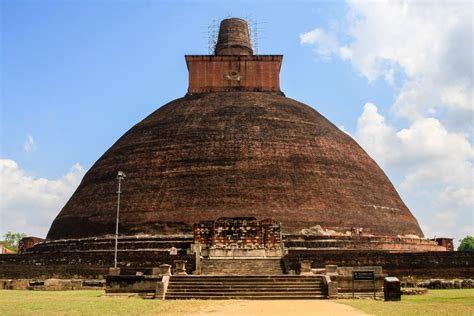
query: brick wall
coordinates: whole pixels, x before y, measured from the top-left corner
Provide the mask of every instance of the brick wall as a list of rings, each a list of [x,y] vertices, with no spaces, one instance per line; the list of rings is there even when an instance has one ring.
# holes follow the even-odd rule
[[[326,265],[332,264],[340,266],[382,266],[385,274],[398,277],[409,276],[424,278],[470,278],[474,277],[474,253],[470,252],[433,252],[411,253],[392,253],[380,252],[332,251],[290,250],[288,254],[283,259],[285,269],[299,271],[300,260],[312,260],[312,268],[322,268]]]
[[[50,240],[37,244],[32,248],[27,249],[26,252],[31,253],[59,252],[63,252],[98,251],[113,251],[115,244],[115,239],[112,237],[107,238],[90,238],[78,239],[56,240]],[[176,248],[180,251],[185,251],[190,248],[193,241],[193,237],[179,236],[181,237],[169,236],[147,237],[133,238],[135,237],[120,236],[118,242],[118,250],[132,250],[149,249],[167,251],[172,247]]]
[[[0,256],[0,279],[9,278],[103,278],[108,272],[109,267],[113,266],[113,252],[82,252],[78,253],[49,253],[37,254],[37,253],[13,255],[4,255]],[[174,267],[174,260],[187,260],[186,270],[189,274],[195,269],[194,256],[181,253],[175,256],[171,256],[168,252],[158,251],[125,251],[118,254],[118,266],[122,268],[127,274],[134,274],[134,271],[151,272],[152,267],[157,267],[161,264],[170,264]]]
[[[279,223],[271,219],[266,219],[259,221],[253,217],[233,217],[231,218],[220,218],[215,221],[203,221],[194,225],[194,242],[206,247],[221,248],[233,248],[254,249],[261,248],[272,249],[280,247],[281,239],[280,233],[281,227]]]
[[[447,250],[445,246],[441,245],[436,241],[419,238],[406,238],[394,236],[371,236],[363,235],[351,236],[345,235],[327,236],[295,235],[286,235],[284,238],[284,243],[287,248],[307,248],[318,249],[329,248],[343,250],[350,250],[362,252],[363,250],[372,251],[405,252],[414,252],[429,251],[434,252]]]
[[[474,252],[444,252],[400,253],[334,251],[291,250],[283,259],[285,270],[294,270],[298,272],[301,259],[312,260],[312,268],[321,268],[328,264],[334,264],[340,266],[382,266],[386,274],[393,276],[402,277],[411,276],[421,278],[474,278]],[[57,253],[5,255],[0,256],[0,278],[101,278],[107,273],[108,269],[113,263],[113,252],[81,252],[79,253]],[[158,251],[126,251],[118,253],[119,266],[132,275],[134,271],[146,272],[164,263],[174,265],[173,260],[187,260],[187,272],[191,274],[195,267],[194,256],[181,252],[176,256],[170,256],[168,252]]]
[[[253,91],[280,92],[279,76],[283,55],[275,55],[221,56],[191,56],[187,55],[186,61],[189,73],[189,83],[188,94],[208,92],[229,91]]]

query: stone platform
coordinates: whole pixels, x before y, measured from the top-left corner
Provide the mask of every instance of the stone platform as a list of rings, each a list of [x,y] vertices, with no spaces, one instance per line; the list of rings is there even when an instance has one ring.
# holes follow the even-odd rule
[[[273,240],[267,237],[251,241],[256,244],[246,250],[246,256],[251,256],[252,251],[256,253],[255,257],[279,257],[283,255],[282,247],[291,250],[328,251],[326,250],[351,251],[363,250],[390,252],[421,252],[446,251],[446,247],[440,245],[435,241],[417,238],[406,238],[391,236],[316,236],[299,234],[301,235],[289,235],[275,236]],[[191,235],[171,235],[139,236],[119,236],[118,251],[158,251],[167,252],[173,247],[177,249],[178,253],[184,254],[193,250],[193,244],[200,242],[203,254],[218,257],[238,257],[241,245],[236,243],[236,245],[225,244],[224,240],[219,240],[220,244],[224,244],[227,248],[219,246],[217,250],[210,247],[206,248],[206,244],[210,241],[196,238]],[[24,253],[75,253],[96,251],[105,252],[114,251],[114,236],[92,238],[49,240],[39,243],[28,249]],[[224,253],[230,251],[230,254]]]
[[[169,281],[165,299],[322,299],[327,298],[327,292],[322,276],[272,276],[274,275],[264,276],[247,275],[245,276],[172,276]]]
[[[154,236],[142,235],[134,236],[119,236],[118,241],[118,251],[157,251],[168,252],[171,247],[176,248],[179,253],[185,253],[191,246],[193,239],[193,235],[158,235]],[[100,252],[113,252],[115,243],[114,236],[106,236],[102,237],[73,239],[47,240],[27,249],[25,253],[71,253],[91,252],[95,251]]]
[[[258,261],[262,268],[252,268],[226,261],[219,262],[208,261],[207,273],[214,273],[219,270],[232,274],[231,270],[240,265],[238,274],[265,274],[299,273],[301,260],[311,260],[313,268],[321,268],[329,264],[341,266],[381,266],[390,275],[399,277],[410,276],[427,279],[436,278],[474,278],[474,254],[448,251],[434,241],[416,238],[405,238],[393,236],[337,236],[291,235],[281,234],[279,224],[269,220],[257,221],[251,217],[238,219],[224,219],[211,225],[204,223],[195,226],[197,235],[154,235],[120,236],[118,246],[118,265],[124,273],[133,274],[138,271],[149,275],[152,269],[162,264],[168,264],[174,267],[177,260],[186,260],[186,274],[193,274],[201,260],[214,260],[243,259],[235,257],[235,253],[247,252],[244,257],[257,260],[270,259],[269,261]],[[72,279],[103,279],[114,262],[114,239],[111,235],[99,238],[65,239],[41,242],[20,254],[0,256],[0,279],[36,279],[43,280],[51,278]],[[218,251],[233,252],[230,256],[208,256]],[[254,251],[261,252],[265,251],[265,255],[256,258],[251,256]],[[281,270],[277,265],[281,257],[283,265]],[[273,251],[275,257],[267,257]],[[196,249],[201,249],[201,253],[196,253]]]
[[[336,235],[332,236],[304,235],[301,234],[297,235],[284,235],[283,238],[285,248],[297,250],[324,251],[330,250],[349,251],[362,251],[366,250],[371,251],[398,252],[418,252],[441,251],[447,251],[446,247],[435,241],[421,238],[417,238],[390,236],[352,235]]]

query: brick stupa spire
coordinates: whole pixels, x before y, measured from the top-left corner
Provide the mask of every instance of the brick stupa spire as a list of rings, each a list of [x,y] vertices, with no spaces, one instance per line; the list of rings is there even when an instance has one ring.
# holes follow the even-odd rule
[[[227,19],[224,19],[220,24],[218,39],[215,49],[215,55],[253,55],[253,53],[248,25],[246,21],[242,19],[238,18],[231,18]]]
[[[221,21],[217,44],[215,48],[215,55],[189,55],[185,56],[189,74],[189,80],[188,95],[199,93],[241,91],[254,92],[271,92],[281,94],[279,79],[281,65],[283,57],[282,55],[253,55],[253,54],[247,22],[239,18],[231,18]]]

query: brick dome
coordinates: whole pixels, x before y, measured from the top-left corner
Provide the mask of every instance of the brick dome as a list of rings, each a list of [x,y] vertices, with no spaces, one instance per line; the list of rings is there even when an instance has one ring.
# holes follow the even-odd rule
[[[384,173],[356,142],[309,106],[283,96],[278,82],[283,55],[253,55],[247,23],[243,19],[231,18],[222,21],[214,55],[185,56],[190,78],[187,95],[160,108],[132,128],[113,145],[89,170],[76,191],[53,222],[47,237],[51,239],[94,237],[114,234],[116,218],[117,171],[124,171],[128,176],[123,182],[120,215],[120,235],[149,234],[191,234],[193,223],[225,217],[254,217],[260,219],[271,218],[281,222],[283,231],[289,233],[298,233],[318,225],[323,228],[343,233],[354,228],[363,228],[364,233],[380,235],[422,235],[420,227]]]
[[[117,171],[122,169],[128,176],[123,182],[119,231],[121,235],[148,234],[191,234],[193,223],[203,220],[214,220],[220,217],[247,216],[261,219],[270,218],[280,221],[285,232],[292,233],[317,225],[340,232],[362,227],[365,233],[377,235],[423,235],[416,220],[407,208],[382,170],[354,140],[309,106],[273,92],[229,91],[191,94],[171,102],[160,108],[129,130],[92,166],[73,195],[53,222],[47,239],[78,238],[115,234]]]

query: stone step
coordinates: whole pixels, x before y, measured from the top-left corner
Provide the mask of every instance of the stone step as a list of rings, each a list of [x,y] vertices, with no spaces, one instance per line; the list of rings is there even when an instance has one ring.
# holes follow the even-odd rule
[[[173,280],[173,282],[182,284],[203,283],[215,284],[230,283],[253,283],[257,282],[268,283],[288,283],[302,284],[318,282],[318,280],[297,280],[299,279],[287,280],[283,279],[283,280],[261,279],[254,279],[256,280],[248,279],[237,279],[231,280],[219,279],[215,280],[207,279],[198,280],[200,279],[196,280]]]
[[[234,300],[232,299],[239,300],[277,300],[298,299],[298,300],[305,299],[326,299],[326,295],[305,295],[289,296],[285,295],[263,296],[242,296],[231,295],[227,296],[201,296],[197,299],[205,300]],[[196,297],[192,296],[187,297],[185,296],[168,296],[167,294],[166,299],[184,300],[187,299],[196,299]]]
[[[177,282],[180,281],[192,282],[195,281],[199,282],[206,281],[215,281],[215,282],[224,280],[228,281],[251,280],[252,282],[257,281],[274,281],[283,282],[287,281],[294,282],[313,282],[316,280],[320,280],[320,276],[310,277],[311,276],[305,277],[290,277],[286,276],[278,277],[273,277],[271,276],[267,277],[261,276],[263,277],[239,276],[195,276],[189,275],[191,276],[178,277],[180,276],[173,276],[170,278]]]
[[[312,291],[275,291],[271,290],[263,291],[255,291],[251,289],[246,290],[248,291],[227,291],[214,292],[196,291],[186,292],[188,291],[178,292],[175,291],[167,292],[167,295],[176,296],[192,296],[197,298],[201,296],[240,296],[244,295],[249,296],[249,295],[254,296],[263,296],[286,295],[290,296],[299,295],[323,295],[326,293],[322,290]]]
[[[274,299],[318,299],[326,297],[326,289],[321,276],[256,276],[172,276],[170,280],[165,298],[170,299]]]
[[[292,296],[309,295],[307,296],[316,295],[321,295],[324,293],[321,291],[306,291],[290,292],[284,293],[272,291],[264,292],[259,292],[248,290],[250,291],[232,292],[233,291],[225,292],[216,292],[212,293],[204,292],[176,292],[168,293],[167,291],[167,295],[178,296],[191,296],[195,297],[204,296],[270,296],[281,295],[283,294],[287,296]]]
[[[295,284],[290,285],[284,284],[243,284],[221,285],[198,284],[184,285],[178,285],[174,284],[167,287],[170,289],[188,289],[192,288],[209,289],[216,289],[237,288],[235,289],[242,288],[246,288],[250,287],[255,288],[293,288],[304,289],[311,288],[309,289],[316,288],[324,288],[324,285],[320,284],[303,284],[305,285]]]
[[[264,285],[272,286],[276,285],[287,286],[308,286],[313,285],[317,282],[250,282],[246,281],[232,282],[208,282],[205,281],[201,282],[173,282],[174,285],[189,286],[197,285],[202,286],[202,285],[217,286],[232,286],[236,285],[247,286],[252,286],[257,284]]]
[[[306,289],[290,288],[287,289],[283,288],[243,288],[235,289],[237,288],[223,289],[210,289],[195,288],[191,289],[168,289],[166,293],[212,293],[235,292],[242,292],[242,293],[251,291],[252,292],[257,292],[261,293],[270,292],[283,292],[287,293],[292,292],[324,292],[327,290],[324,288],[304,288]]]
[[[325,289],[325,285],[301,286],[292,286],[278,285],[274,286],[270,285],[257,285],[235,286],[198,286],[200,285],[192,286],[178,286],[172,285],[167,287],[169,291],[174,290],[178,291],[179,290],[193,290],[198,289],[204,291],[218,289],[219,291],[230,290],[243,291],[246,289],[256,289],[254,290],[269,289],[282,290],[293,289],[302,290]]]
[[[257,284],[184,284],[186,285],[180,284],[173,284],[168,286],[168,288],[177,289],[184,289],[193,288],[197,287],[203,289],[210,288],[208,289],[217,288],[221,289],[232,288],[245,288],[249,287],[262,288],[296,288],[300,289],[315,288],[324,288],[324,285],[320,284],[292,284],[268,283],[262,284]]]
[[[249,275],[217,276],[195,275],[173,275],[172,278],[177,280],[180,279],[205,279],[203,278],[212,279],[218,279],[222,278],[229,279],[237,279],[241,278],[252,279],[303,279],[307,280],[314,279],[321,279],[321,276],[317,275],[299,276],[301,275],[273,275],[270,274],[266,275]]]

